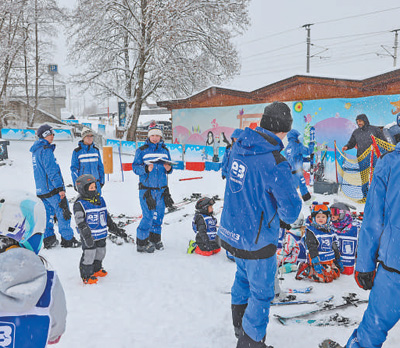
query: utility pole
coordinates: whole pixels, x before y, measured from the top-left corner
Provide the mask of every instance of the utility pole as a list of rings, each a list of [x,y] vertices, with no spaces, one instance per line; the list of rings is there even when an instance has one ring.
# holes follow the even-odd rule
[[[310,34],[310,26],[314,24],[306,24],[301,27],[305,28],[307,31],[307,55],[306,72],[309,73],[310,71],[310,57],[311,59],[310,52],[311,41]]]
[[[400,31],[400,29],[397,29],[390,31],[395,33],[394,49],[393,60],[393,66],[396,67],[397,59],[398,40],[398,31]]]

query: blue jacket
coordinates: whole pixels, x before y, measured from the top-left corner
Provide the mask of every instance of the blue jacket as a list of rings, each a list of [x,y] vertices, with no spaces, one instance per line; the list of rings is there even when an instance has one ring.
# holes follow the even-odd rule
[[[234,138],[239,138],[239,137],[243,131],[243,130],[238,128],[234,130],[231,136],[232,143],[226,147],[225,154],[224,153],[221,169],[221,173],[223,180],[227,176],[229,159],[231,150],[234,144],[233,139]]]
[[[35,183],[36,185],[36,192],[37,196],[44,198],[54,195],[61,191],[65,191],[64,184],[60,168],[54,156],[55,145],[50,143],[44,139],[39,139],[34,143],[30,149],[32,153],[32,159]]]
[[[314,142],[309,143],[308,147],[304,146],[299,140],[300,133],[297,130],[293,129],[287,135],[288,140],[288,144],[285,150],[285,156],[291,166],[293,171],[298,171],[302,174],[303,164],[303,156],[308,156],[312,154],[314,149]]]
[[[149,139],[147,139],[144,145],[136,150],[134,161],[132,165],[133,171],[135,174],[139,175],[139,181],[144,187],[159,188],[166,187],[168,183],[166,174],[172,173],[173,169],[172,169],[167,173],[161,160],[154,162],[150,162],[158,158],[163,158],[170,161],[171,160],[169,151],[162,140],[156,144],[151,143]],[[153,163],[154,165],[153,170],[148,173],[147,165]]]
[[[241,134],[232,150],[229,163],[230,167],[228,172],[221,223],[218,234],[221,238],[222,246],[237,257],[245,259],[260,259],[270,257],[275,253],[278,240],[280,219],[290,224],[296,220],[301,210],[302,203],[297,192],[289,164],[280,153],[283,147],[281,140],[274,134],[258,126],[255,130],[248,128]]]
[[[70,169],[74,186],[78,177],[84,174],[89,174],[93,175],[100,184],[104,185],[105,181],[104,168],[101,158],[100,151],[94,144],[90,145],[86,145],[81,141],[80,141],[77,148],[75,148],[72,154],[71,165]]]
[[[364,217],[359,234],[356,265],[356,270],[360,272],[369,272],[375,270],[376,266],[379,261],[385,266],[400,272],[400,259],[399,255],[400,243],[400,201],[399,197],[400,179],[400,144],[397,144],[394,151],[386,154],[379,159],[375,168],[371,185],[368,194],[364,212]]]

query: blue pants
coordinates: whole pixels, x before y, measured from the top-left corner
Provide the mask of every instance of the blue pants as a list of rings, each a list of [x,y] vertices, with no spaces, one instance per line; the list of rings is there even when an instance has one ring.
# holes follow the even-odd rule
[[[299,185],[301,195],[303,196],[309,192],[307,187],[306,185],[306,181],[302,173],[298,172],[296,172],[293,176],[294,182],[295,182],[298,187]]]
[[[362,320],[359,326],[353,333],[346,345],[347,348],[358,348],[362,347],[375,348],[381,347],[385,341],[389,330],[400,320],[400,274],[387,271],[380,266],[378,268],[373,287],[370,293],[368,306],[365,312]]]
[[[165,212],[165,204],[164,200],[161,196],[164,190],[151,190],[152,197],[156,200],[156,210],[149,210],[146,201],[143,196],[146,190],[139,190],[139,195],[142,212],[142,218],[140,223],[137,229],[137,238],[143,240],[149,237],[150,232],[157,234],[161,234],[161,227],[163,220]]]
[[[44,204],[46,211],[46,226],[44,236],[44,238],[54,235],[54,215],[57,217],[58,223],[59,232],[63,238],[67,240],[71,240],[73,236],[73,231],[70,225],[70,220],[64,220],[62,209],[58,206],[61,200],[59,193],[49,198],[43,198],[42,200]]]
[[[261,341],[266,334],[266,330],[269,319],[269,310],[271,301],[274,299],[274,282],[276,270],[276,257],[274,254],[272,257],[265,259],[251,260],[235,258],[237,269],[234,282],[231,291],[231,300],[233,305],[248,304],[243,317],[242,326],[246,334],[252,339],[257,342]]]

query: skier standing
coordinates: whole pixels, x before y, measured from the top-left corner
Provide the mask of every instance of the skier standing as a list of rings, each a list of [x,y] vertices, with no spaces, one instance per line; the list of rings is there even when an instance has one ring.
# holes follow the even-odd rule
[[[106,251],[106,246],[107,228],[116,235],[124,238],[128,237],[123,229],[118,228],[107,211],[106,203],[96,188],[97,180],[92,174],[84,174],[76,179],[76,185],[79,195],[73,206],[74,215],[78,231],[81,237],[83,253],[80,262],[80,272],[82,280],[86,284],[92,284],[97,283],[99,277],[103,277],[108,274],[104,269],[102,263],[105,257]]]
[[[69,204],[65,194],[65,188],[60,168],[54,155],[55,145],[52,143],[54,139],[54,132],[53,128],[46,124],[38,128],[37,133],[38,139],[31,148],[34,176],[36,187],[36,194],[44,203],[46,210],[46,226],[43,243],[45,248],[51,248],[56,246],[58,242],[54,233],[54,216],[57,216],[59,231],[61,235],[61,246],[67,248],[73,248],[78,247],[82,244],[75,239],[72,228],[70,226],[71,213],[69,209]]]
[[[142,252],[153,253],[155,249],[160,250],[165,249],[161,240],[161,227],[165,212],[165,207],[172,206],[173,202],[169,192],[167,174],[171,174],[173,170],[172,166],[162,160],[171,160],[169,151],[162,140],[162,130],[156,126],[149,129],[148,133],[148,137],[144,145],[136,150],[134,161],[132,165],[134,174],[139,175],[139,195],[142,212],[142,218],[137,230],[137,251]]]
[[[305,179],[303,175],[303,157],[308,156],[312,154],[314,150],[314,142],[309,143],[308,147],[304,146],[299,140],[300,133],[297,130],[293,129],[287,134],[288,144],[285,149],[285,156],[292,168],[292,173],[297,184],[299,186],[303,201],[307,201],[311,199],[311,196],[306,185]]]
[[[67,310],[64,292],[61,284],[55,272],[46,269],[46,263],[38,255],[42,245],[46,213],[42,202],[33,195],[23,192],[14,191],[0,193],[0,328],[0,346],[24,348],[32,347],[43,348],[48,344],[58,343],[65,330]]]
[[[104,166],[103,165],[99,149],[97,147],[93,142],[93,132],[90,128],[84,127],[81,134],[83,139],[78,143],[78,147],[73,150],[71,161],[71,174],[74,186],[78,177],[84,174],[91,174],[96,178],[97,182],[97,190],[101,195],[101,189],[105,182]]]
[[[274,283],[277,262],[275,253],[277,248],[280,219],[288,223],[293,223],[299,215],[301,208],[301,201],[296,190],[289,164],[280,152],[283,148],[282,140],[290,130],[293,121],[289,107],[285,103],[275,102],[266,107],[259,126],[253,130],[247,127],[240,136],[232,149],[230,157],[221,223],[218,233],[222,246],[235,257],[237,269],[234,283],[231,290],[232,316],[235,334],[238,338],[237,348],[266,348],[265,340],[270,304],[274,297]]]

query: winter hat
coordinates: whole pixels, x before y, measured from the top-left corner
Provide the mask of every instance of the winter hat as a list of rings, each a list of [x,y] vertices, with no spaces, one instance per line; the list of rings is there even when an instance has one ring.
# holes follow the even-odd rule
[[[279,132],[290,132],[293,120],[290,109],[285,103],[279,102],[275,102],[265,107],[263,115],[260,123],[260,127],[270,131],[278,133]]]
[[[54,131],[52,127],[47,124],[44,124],[40,126],[37,131],[37,135],[38,137],[43,139],[52,134],[54,135]]]
[[[356,121],[358,120],[362,120],[363,121],[365,125],[369,125],[370,124],[369,121],[368,117],[364,114],[359,114],[358,116],[357,114]]]
[[[89,135],[93,135],[93,131],[89,128],[87,127],[83,127],[81,134],[82,138],[82,140],[87,136]]]
[[[159,135],[161,138],[163,135],[162,130],[157,126],[153,126],[155,127],[150,128],[148,132],[148,137],[152,136],[153,135]]]

